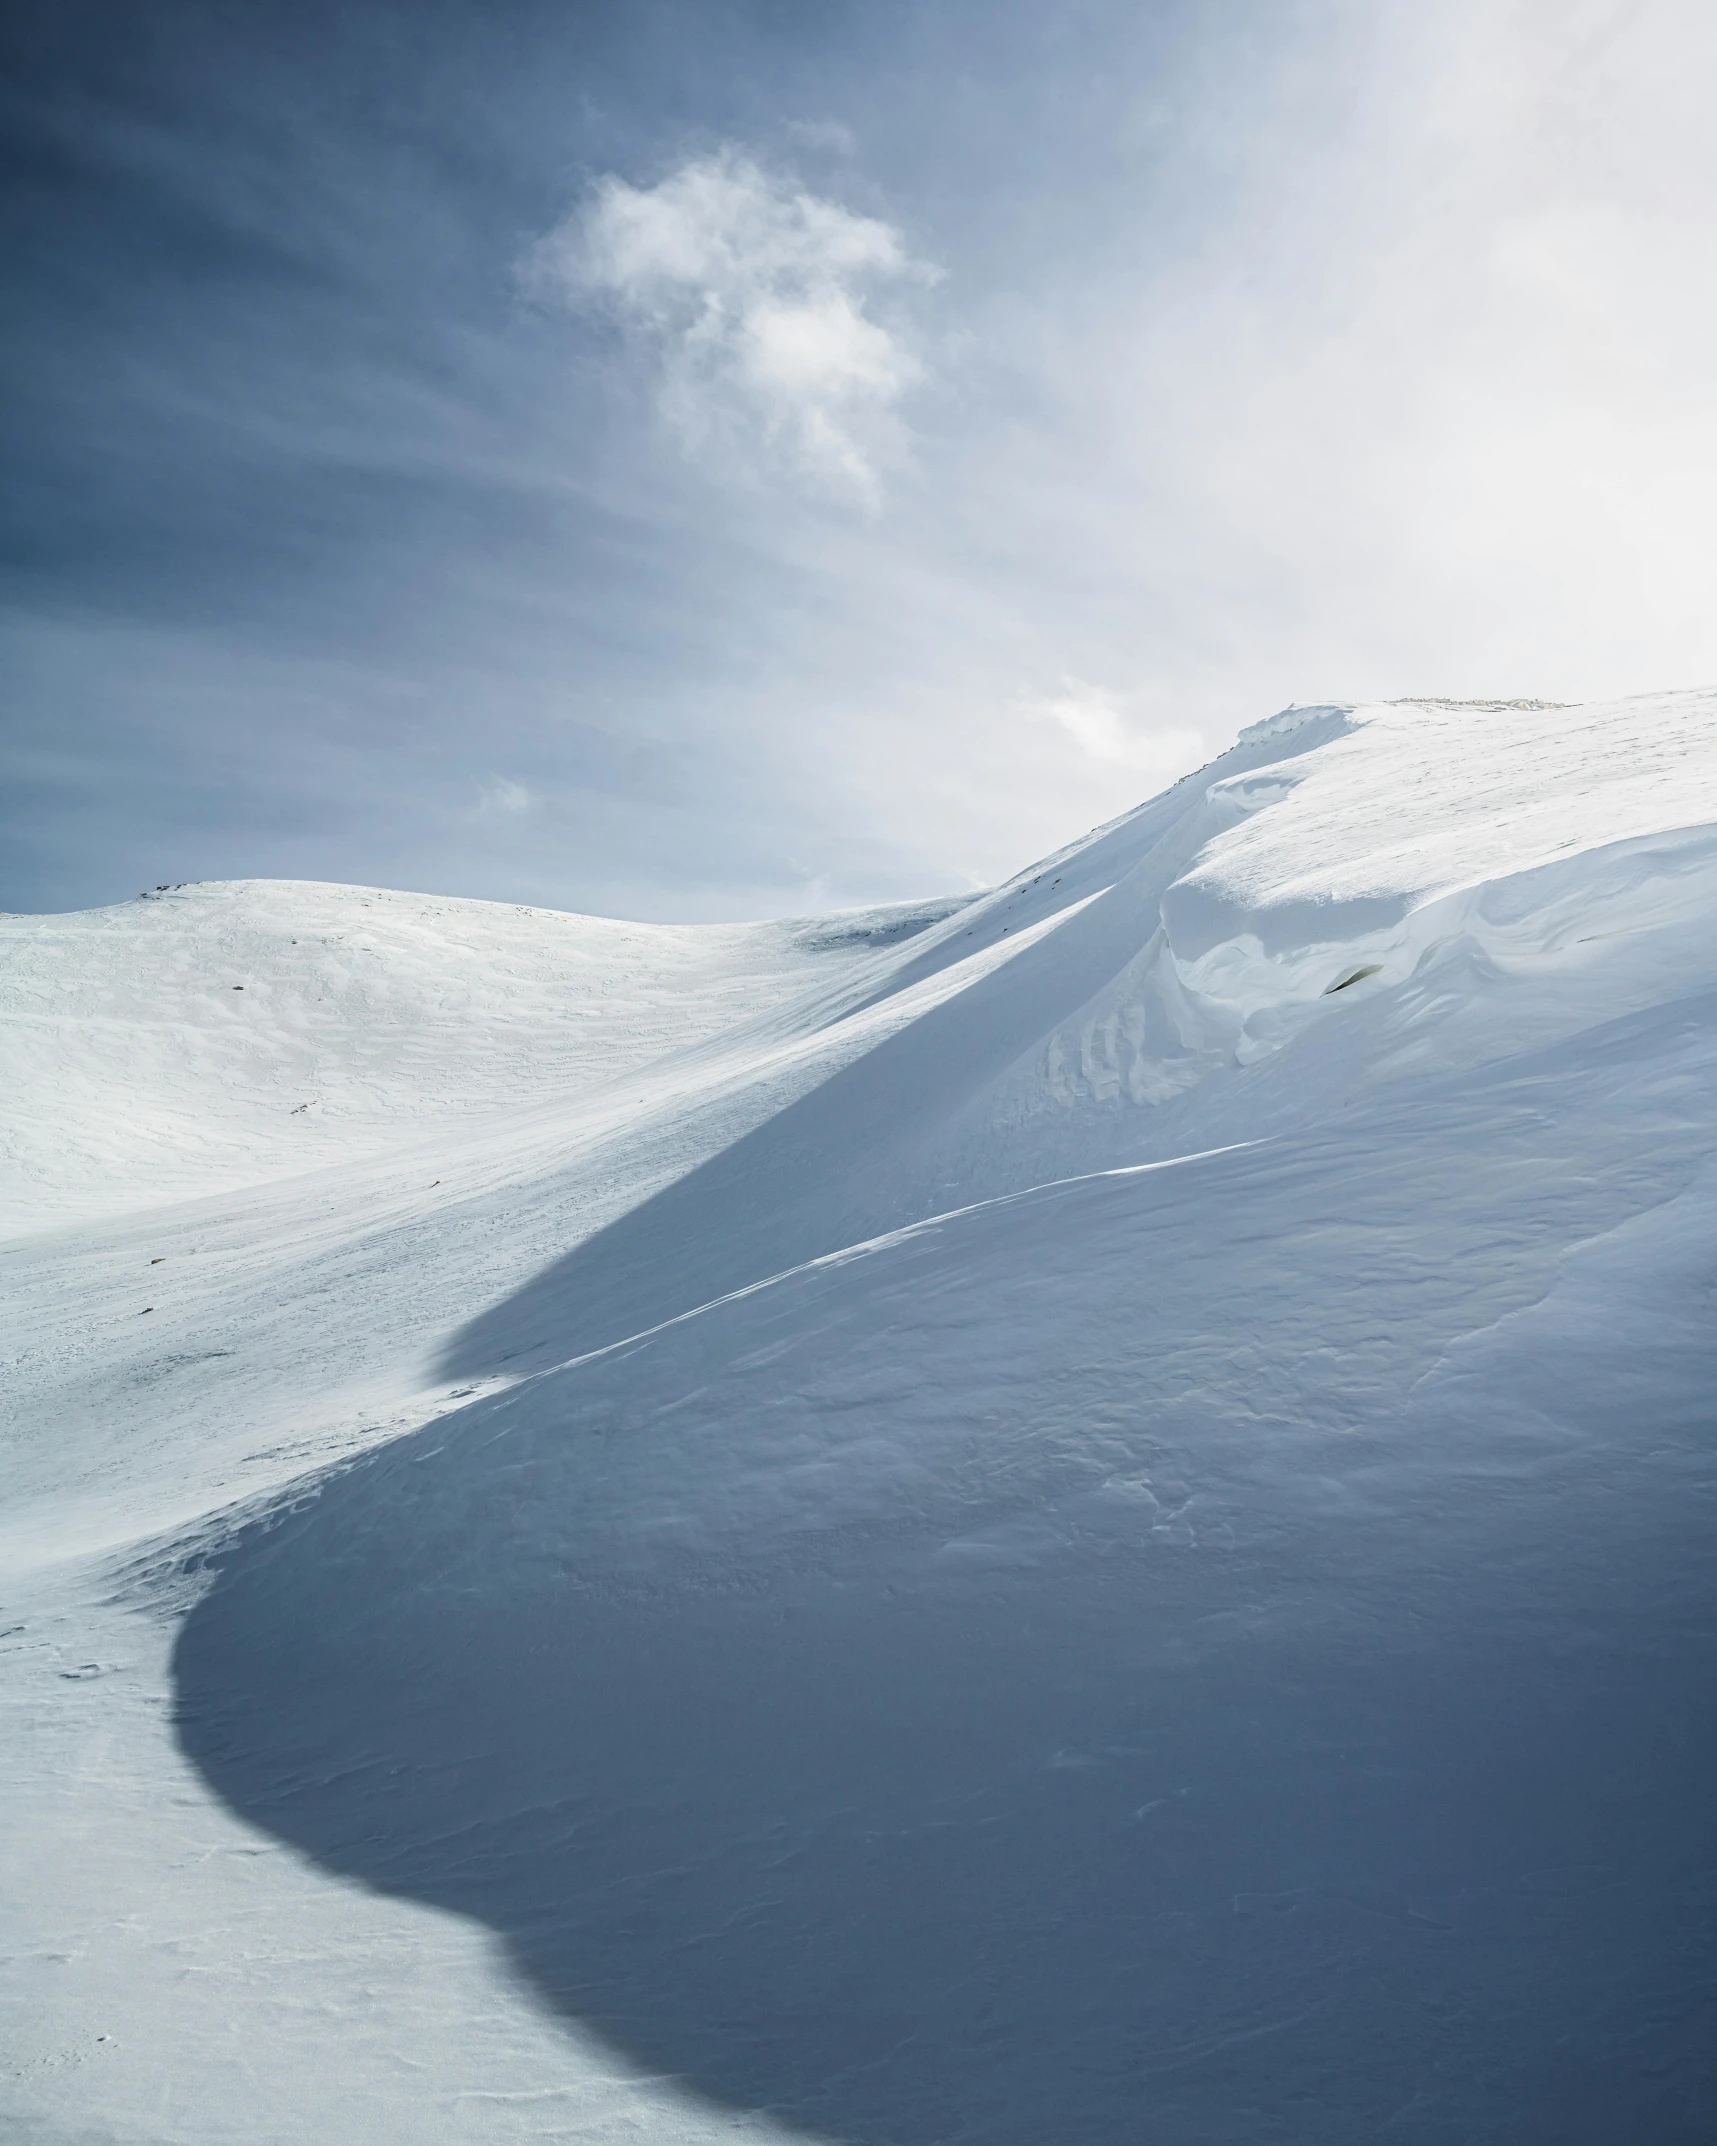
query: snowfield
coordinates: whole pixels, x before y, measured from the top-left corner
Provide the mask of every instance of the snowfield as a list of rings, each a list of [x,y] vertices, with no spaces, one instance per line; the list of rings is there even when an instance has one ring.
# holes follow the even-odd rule
[[[6,1313],[0,1748],[6,1753],[3,2135],[33,2142],[845,2141],[847,2146],[1700,2143],[1717,2135],[1717,1582],[1717,693],[1592,706],[1415,703],[1287,709],[1165,794],[978,898],[728,928],[650,927],[442,897],[268,881],[185,887],[86,915],[0,918],[0,1285]]]

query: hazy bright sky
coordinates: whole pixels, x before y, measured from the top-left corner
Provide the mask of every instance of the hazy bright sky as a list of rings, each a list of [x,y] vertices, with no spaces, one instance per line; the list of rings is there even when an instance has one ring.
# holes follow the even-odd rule
[[[1149,794],[1287,701],[1421,694],[1582,698],[1717,681],[1717,130],[1709,123],[1717,13],[1684,0],[1228,0],[984,0],[755,0],[65,4],[11,14],[4,111],[8,168],[0,908],[78,908],[179,879],[265,875],[369,881],[669,919],[802,911],[985,883]]]

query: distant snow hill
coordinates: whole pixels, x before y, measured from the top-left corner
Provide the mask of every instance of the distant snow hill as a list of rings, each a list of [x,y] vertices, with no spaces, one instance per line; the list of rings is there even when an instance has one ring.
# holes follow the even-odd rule
[[[1717,2137],[1717,1586],[1717,694],[1585,707],[1430,702],[1288,709],[1170,791],[979,898],[743,927],[653,928],[449,898],[265,881],[160,889],[120,909],[0,920],[0,1149],[8,1223],[0,1731],[7,1780],[4,2135],[37,2142],[840,2141],[846,2146],[1692,2144]]]

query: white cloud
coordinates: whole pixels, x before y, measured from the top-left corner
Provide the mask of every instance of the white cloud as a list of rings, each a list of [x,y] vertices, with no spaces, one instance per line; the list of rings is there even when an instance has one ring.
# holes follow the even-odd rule
[[[479,794],[478,809],[480,813],[514,816],[530,811],[535,802],[533,795],[525,785],[511,779],[497,777],[482,785]]]
[[[1198,732],[1186,724],[1169,724],[1142,731],[1128,724],[1118,695],[1073,676],[1063,677],[1056,693],[1023,702],[1027,713],[1061,728],[1079,747],[1085,756],[1097,765],[1165,781],[1199,762],[1203,749]]]
[[[535,290],[573,304],[604,306],[656,355],[660,409],[688,446],[702,452],[739,451],[813,484],[869,503],[878,493],[881,472],[902,447],[896,406],[922,370],[901,327],[867,310],[884,287],[933,280],[934,272],[910,258],[894,226],[850,211],[730,149],[686,163],[654,187],[639,188],[611,174],[600,181],[585,206],[538,244],[526,264]]]

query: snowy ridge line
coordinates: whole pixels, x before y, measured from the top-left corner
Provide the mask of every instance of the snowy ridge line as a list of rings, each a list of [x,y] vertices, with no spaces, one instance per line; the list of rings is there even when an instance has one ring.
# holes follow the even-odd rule
[[[1175,1157],[1095,1171],[1076,1173],[952,1208],[780,1270],[615,1341],[524,1374],[508,1382],[503,1390],[509,1395],[539,1381],[622,1352],[733,1303],[747,1300],[806,1273],[837,1268],[928,1234],[949,1223],[990,1210],[1003,1209],[1055,1191],[1095,1182],[1155,1174],[1226,1154],[1273,1144],[1272,1136],[1229,1143]]]
[[[602,1346],[517,1375],[491,1374],[385,1437],[333,1455],[286,1482],[265,1486],[193,1519],[107,1553],[101,1564],[115,1590],[116,1607],[146,1591],[155,1609],[177,1615],[189,1610],[212,1580],[212,1567],[224,1547],[242,1530],[287,1517],[337,1479],[444,1418],[485,1404],[505,1402],[556,1376],[627,1352],[737,1302],[747,1301],[809,1273],[833,1270],[930,1234],[947,1224],[1084,1184],[1156,1174],[1224,1155],[1276,1144],[1273,1136],[1234,1142],[1145,1163],[1068,1175],[953,1208],[786,1267]],[[506,1425],[495,1438],[510,1435]]]

